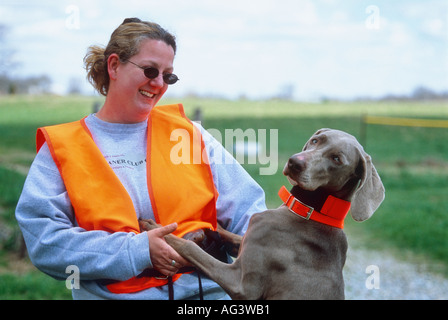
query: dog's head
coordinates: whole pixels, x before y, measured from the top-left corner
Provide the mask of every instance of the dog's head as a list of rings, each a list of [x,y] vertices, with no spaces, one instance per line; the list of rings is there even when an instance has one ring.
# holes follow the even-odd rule
[[[293,155],[286,164],[283,171],[292,185],[297,186],[305,190],[312,191],[320,188],[337,197],[352,202],[351,215],[357,221],[367,220],[376,210],[384,199],[385,192],[384,187],[370,157],[356,139],[351,135],[343,131],[330,129],[320,129],[310,138],[303,148],[302,152]]]

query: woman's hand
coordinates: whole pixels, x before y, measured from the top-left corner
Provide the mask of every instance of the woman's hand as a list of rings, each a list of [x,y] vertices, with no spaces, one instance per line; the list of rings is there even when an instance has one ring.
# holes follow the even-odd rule
[[[166,276],[172,276],[177,273],[180,268],[184,266],[189,265],[188,261],[181,256],[170,246],[165,242],[164,236],[168,235],[177,229],[177,222],[169,225],[152,230],[147,232],[149,242],[150,250],[150,256],[152,263],[153,267],[159,271]]]

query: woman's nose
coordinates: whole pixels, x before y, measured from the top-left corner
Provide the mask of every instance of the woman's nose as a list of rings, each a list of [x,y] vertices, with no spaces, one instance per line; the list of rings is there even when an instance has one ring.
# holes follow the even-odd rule
[[[162,73],[158,73],[160,74],[155,78],[150,80],[150,85],[153,87],[162,88],[164,85],[163,75]]]

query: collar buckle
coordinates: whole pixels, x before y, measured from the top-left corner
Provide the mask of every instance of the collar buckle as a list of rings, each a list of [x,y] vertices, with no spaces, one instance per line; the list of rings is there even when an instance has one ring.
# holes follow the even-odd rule
[[[292,195],[290,195],[290,196],[286,202],[287,203],[285,203],[290,211],[295,214],[306,220],[309,220],[311,216],[314,211],[314,208],[303,203]],[[294,210],[294,206],[296,203],[297,202],[301,205],[309,209],[306,215],[306,216],[299,214],[295,211]],[[290,204],[289,201],[291,200],[292,197],[292,200]],[[289,202],[289,206],[288,204]]]

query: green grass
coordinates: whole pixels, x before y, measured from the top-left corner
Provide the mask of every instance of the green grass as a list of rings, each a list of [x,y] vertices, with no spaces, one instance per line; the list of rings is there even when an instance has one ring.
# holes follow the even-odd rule
[[[371,155],[386,188],[386,200],[371,219],[361,224],[347,221],[347,230],[363,235],[373,245],[413,251],[437,263],[448,265],[448,243],[446,235],[448,222],[448,128],[421,128],[368,125],[363,143],[367,152]],[[278,101],[237,101],[194,99],[167,99],[164,103],[183,102],[187,115],[193,116],[194,109],[200,107],[204,115],[203,127],[217,129],[222,132],[226,129],[278,129],[279,169],[274,176],[259,176],[259,165],[244,164],[245,168],[260,184],[266,192],[268,207],[276,207],[281,203],[276,194],[280,186],[287,183],[280,170],[290,155],[299,151],[312,133],[321,128],[328,127],[346,131],[361,139],[361,118],[363,114],[436,119],[448,119],[448,104],[444,102],[418,103],[410,102],[329,103],[319,104]],[[0,186],[0,209],[2,222],[14,227],[14,208],[25,177],[11,170],[10,162],[27,164],[28,158],[13,155],[33,154],[35,131],[40,126],[76,120],[90,113],[94,102],[101,102],[103,98],[82,97],[17,96],[13,97],[0,97],[0,178],[4,186]],[[31,273],[25,277],[0,272],[0,298],[9,299],[17,298],[32,299],[70,298],[64,282],[54,282],[47,275]],[[0,264],[8,265],[5,256],[0,254]],[[0,249],[7,250],[15,246],[0,244]]]
[[[387,199],[384,203],[378,215],[373,218],[370,222],[366,222],[364,227],[373,235],[380,235],[390,241],[399,248],[410,249],[420,254],[426,254],[437,260],[448,262],[447,232],[448,228],[448,203],[447,196],[448,186],[446,168],[444,174],[433,172],[418,173],[404,168],[401,172],[388,174],[384,180],[387,190]]]
[[[35,271],[33,272],[29,272],[19,276],[17,274],[11,273],[0,274],[0,300],[66,300],[71,299],[71,291],[65,287],[65,282],[58,281],[40,272]]]
[[[3,235],[0,234],[0,249],[9,250],[16,250],[20,244],[21,234],[14,217],[14,210],[20,194],[22,190],[25,177],[20,174],[4,168],[0,166],[0,225],[3,225],[0,231]]]
[[[23,184],[25,180],[24,176],[20,174],[4,168],[0,167],[0,181],[3,181],[0,184],[0,205],[6,207],[14,207],[18,200],[18,198],[22,190]]]
[[[19,148],[27,150],[31,152],[35,150],[34,139],[37,128],[41,126],[73,121],[88,114],[92,109],[94,101],[101,101],[101,98],[96,99],[89,97],[72,97],[42,96],[38,97],[28,96],[14,96],[12,97],[0,97],[0,152],[5,148]]]

